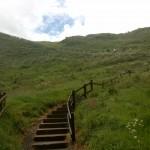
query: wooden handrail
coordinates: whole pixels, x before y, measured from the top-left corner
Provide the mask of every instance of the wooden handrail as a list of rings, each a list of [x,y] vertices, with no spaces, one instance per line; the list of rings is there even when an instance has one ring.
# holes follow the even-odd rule
[[[75,142],[75,125],[74,116],[75,106],[77,98],[76,96],[79,91],[81,91],[84,93],[80,95],[84,95],[84,97],[86,97],[88,93],[92,92],[93,88],[93,80],[91,80],[91,81],[85,84],[81,87],[79,89],[75,90],[72,91],[68,98],[67,105],[67,119],[69,130],[72,140],[72,142]],[[87,90],[88,87],[90,87],[90,90]]]
[[[68,113],[67,116],[67,120],[69,128],[69,131],[72,136],[72,131],[70,123],[70,120],[71,116],[70,119]]]
[[[104,86],[105,84],[112,83],[116,80],[119,79],[117,76],[114,77],[107,80],[104,80],[99,83],[97,82],[93,82],[95,81],[91,80],[87,83],[82,86],[76,90],[73,90],[69,96],[68,98],[67,105],[67,118],[68,122],[69,130],[72,140],[72,142],[75,142],[75,125],[74,116],[75,106],[78,99],[77,94],[80,97],[84,96],[85,99],[89,93],[93,91],[94,87],[94,85],[99,86],[105,87]],[[128,70],[122,73],[120,73],[120,76],[128,74],[131,75],[132,71]],[[87,89],[90,88],[89,90]]]
[[[4,95],[4,96],[0,98],[0,102],[2,102],[6,97],[6,95]]]
[[[6,93],[4,92],[0,92],[0,117],[3,112],[6,104]]]
[[[71,114],[69,104],[67,102],[67,109],[69,118],[71,118]]]
[[[78,89],[74,91],[78,92],[81,91],[83,88],[83,86]]]

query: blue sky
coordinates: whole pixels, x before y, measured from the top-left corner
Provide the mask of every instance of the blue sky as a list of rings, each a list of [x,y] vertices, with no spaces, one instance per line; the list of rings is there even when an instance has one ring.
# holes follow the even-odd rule
[[[63,14],[62,15],[50,16],[43,16],[42,25],[35,30],[40,33],[45,33],[51,36],[57,36],[63,32],[64,32],[64,29],[66,25],[70,26],[71,28],[74,24],[74,18],[70,17],[69,15]]]
[[[150,26],[150,0],[0,0],[0,32],[1,32],[17,36],[23,38],[35,41],[58,41],[62,40],[67,37],[71,36],[80,35],[84,36],[88,34],[104,33],[108,32],[113,33],[121,33],[130,31],[138,28]]]

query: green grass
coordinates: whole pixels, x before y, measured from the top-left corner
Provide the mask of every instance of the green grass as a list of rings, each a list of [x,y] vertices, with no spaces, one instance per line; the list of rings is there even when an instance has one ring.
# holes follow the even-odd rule
[[[112,86],[106,86],[105,89],[95,87],[95,92],[86,100],[82,101],[80,105],[77,108],[76,117],[76,121],[78,134],[78,138],[77,140],[79,144],[83,145],[87,145],[87,149],[92,150],[132,150],[130,149],[139,150],[143,150],[150,149],[149,143],[150,135],[150,130],[149,126],[150,118],[149,120],[150,114],[150,109],[149,111],[150,103],[149,99],[150,95],[150,72],[145,72],[145,73],[133,75],[130,77],[125,77],[121,79],[120,83],[117,83]],[[135,83],[135,81],[138,77],[138,82]],[[135,124],[135,119],[137,121]],[[128,123],[130,125],[127,127]]]
[[[46,112],[49,107],[65,101],[70,93],[70,90],[78,88],[84,83],[92,79],[99,81],[104,80],[130,69],[138,74],[133,77],[124,79],[114,87],[103,89],[97,89],[89,100],[85,101],[78,107],[77,114],[78,117],[78,110],[82,116],[88,116],[83,119],[79,117],[77,123],[84,125],[78,127],[81,132],[79,139],[81,139],[83,145],[87,145],[91,149],[103,149],[103,147],[108,146],[107,149],[117,141],[122,142],[118,145],[122,146],[127,143],[129,148],[133,146],[135,142],[129,135],[125,127],[126,123],[133,120],[135,112],[130,108],[133,107],[139,113],[148,118],[149,111],[145,112],[149,103],[149,83],[150,55],[150,28],[142,28],[129,33],[116,35],[114,34],[103,34],[91,35],[84,37],[70,37],[58,43],[44,42],[33,42],[13,37],[0,33],[0,90],[6,91],[8,95],[7,102],[7,107],[5,112],[0,119],[0,150],[19,150],[23,149],[22,146],[23,138],[28,128],[31,128],[33,122],[37,120],[39,116]],[[85,106],[94,98],[97,104],[95,108],[91,109]],[[145,141],[148,136],[147,132],[149,128],[147,127],[143,133]],[[95,123],[92,117],[99,117]],[[111,128],[116,128],[113,126],[118,126],[118,128],[112,131]],[[116,93],[111,95],[111,91],[117,91]],[[100,140],[102,144],[96,144]],[[104,120],[101,120],[101,114],[102,116]],[[96,147],[97,145],[101,145],[101,147]],[[147,70],[146,73],[142,71]],[[140,107],[138,104],[140,101]],[[110,140],[111,137],[113,141]]]

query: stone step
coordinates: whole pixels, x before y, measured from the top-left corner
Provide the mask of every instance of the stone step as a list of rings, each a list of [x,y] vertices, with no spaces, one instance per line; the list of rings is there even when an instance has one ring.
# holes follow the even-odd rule
[[[69,129],[67,128],[43,128],[41,129],[40,127],[38,130],[37,128],[36,134],[38,135],[42,135],[55,134],[64,134],[68,133]]]
[[[44,120],[43,118],[43,123],[50,123],[63,122],[67,122],[67,118],[45,118]]]
[[[58,148],[60,149],[56,148],[55,149],[51,148],[45,149],[46,148],[42,149],[39,150],[71,150],[67,148]],[[35,148],[35,150],[36,150],[36,149]]]
[[[62,149],[58,148],[60,149],[46,149],[47,150],[69,150],[71,149],[65,148],[60,148]],[[45,149],[44,149],[44,150],[45,150]]]
[[[49,150],[69,150],[71,149],[65,148],[61,149],[63,148],[59,149],[46,149]]]
[[[32,140],[37,141],[64,141],[66,138],[66,134],[54,134],[50,135],[35,135],[34,139]]]
[[[37,129],[35,134],[33,138],[33,142],[32,147],[34,150],[69,150],[67,140],[66,142],[67,135],[69,131],[67,119],[67,106],[65,103],[64,105],[56,107],[55,110],[47,114],[46,118],[42,119],[40,125],[39,123],[39,128]]]
[[[67,114],[67,110],[65,111],[60,111],[62,110],[58,111],[60,110],[56,111],[58,110],[54,111],[53,110],[52,114]]]
[[[57,111],[67,111],[67,108],[57,108],[56,112]]]
[[[60,149],[65,148],[67,148],[68,144],[67,142],[63,141],[54,141],[50,142],[34,142],[32,146],[35,150],[44,150],[53,149],[57,149],[60,148],[58,149],[62,148]]]
[[[67,114],[49,114],[48,113],[47,118],[66,118],[67,116]]]
[[[41,123],[39,126],[39,128],[56,128],[67,127],[68,125],[68,123],[66,122],[58,122],[56,123]]]
[[[60,107],[68,107],[66,106],[68,105],[64,104]]]

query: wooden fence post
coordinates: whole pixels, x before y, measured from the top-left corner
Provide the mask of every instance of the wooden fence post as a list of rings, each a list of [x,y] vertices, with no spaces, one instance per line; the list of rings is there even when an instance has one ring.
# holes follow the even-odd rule
[[[75,142],[76,138],[75,140],[75,126],[74,117],[74,113],[71,113],[71,124],[72,132],[71,139],[72,137],[72,142]]]
[[[122,74],[121,73],[119,74],[120,78],[122,78]]]
[[[74,90],[72,91],[72,95],[73,107],[73,112],[75,110],[76,100],[76,94]]]
[[[93,80],[90,81],[91,91],[93,91]]]
[[[85,99],[87,97],[86,93],[87,95],[86,90],[86,85],[85,83],[83,87],[84,91],[84,95]]]
[[[2,104],[0,100],[0,113],[2,109]],[[0,91],[0,99],[2,95],[2,94]]]
[[[128,71],[129,76],[131,76],[132,72],[133,71],[129,70]]]

